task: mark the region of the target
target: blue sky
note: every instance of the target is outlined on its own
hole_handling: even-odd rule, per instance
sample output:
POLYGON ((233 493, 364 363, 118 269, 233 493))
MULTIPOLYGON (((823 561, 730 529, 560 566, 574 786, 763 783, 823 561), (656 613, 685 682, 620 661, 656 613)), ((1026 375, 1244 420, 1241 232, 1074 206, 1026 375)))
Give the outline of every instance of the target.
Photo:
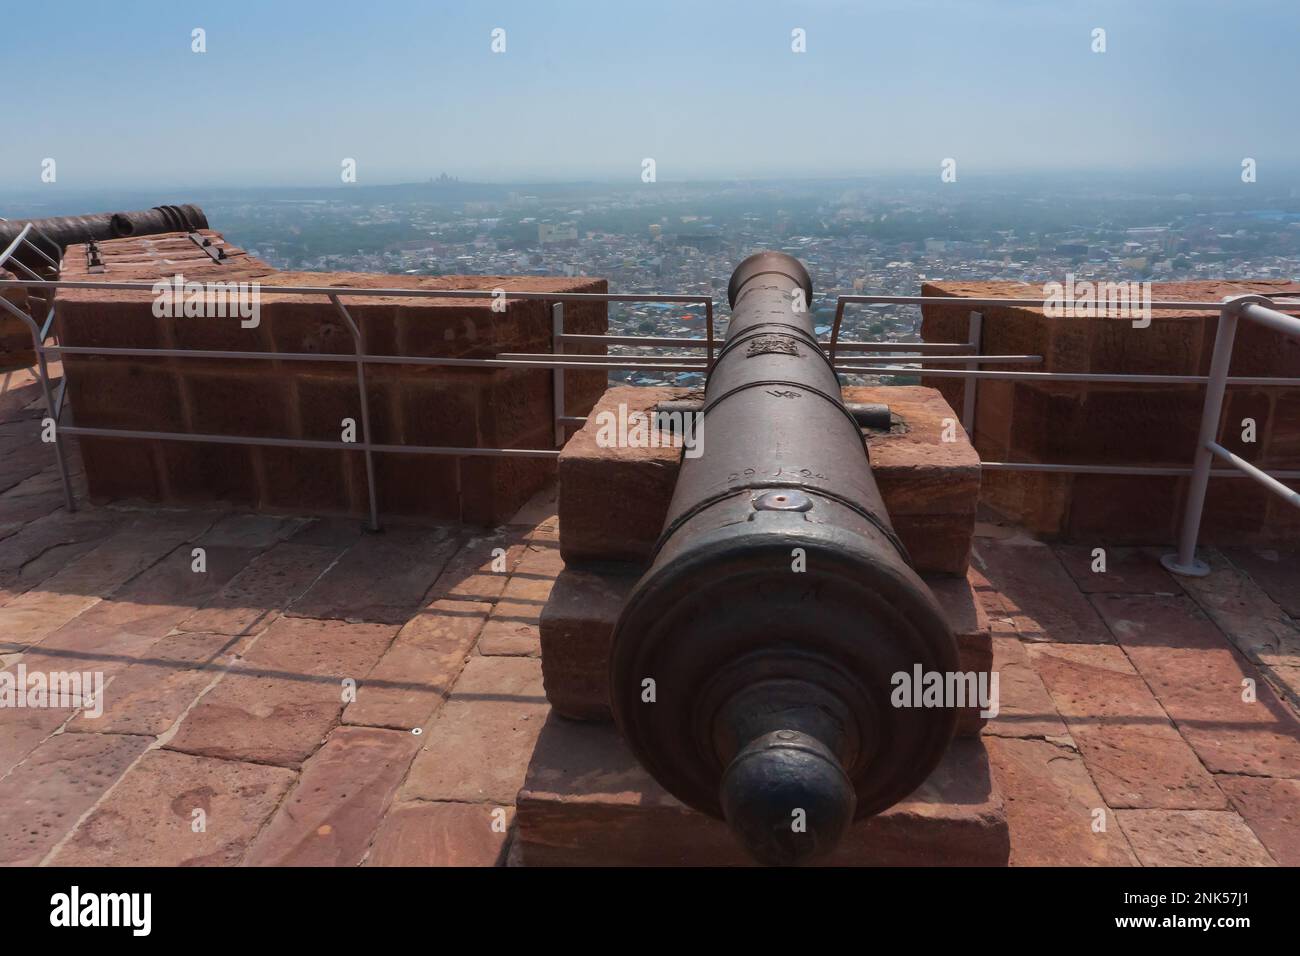
POLYGON ((417 180, 445 171, 469 180, 639 179, 642 158, 655 157, 660 179, 937 173, 942 158, 956 158, 960 176, 1019 171, 1217 169, 1236 177, 1243 156, 1256 158, 1262 177, 1299 157, 1300 3, 1211 0, 1092 2, 989 0, 650 2, 453 2, 429 0, 227 2, 49 0, 11 5, 0 41, 6 79, 26 78, 20 93, 5 95, 0 146, 0 192, 39 187, 40 160, 55 157, 60 185, 72 188, 201 185, 325 185, 338 182, 341 159, 354 157, 362 184, 417 180), (207 53, 191 53, 191 29, 206 29, 207 53), (506 53, 490 52, 490 30, 506 29, 506 53), (807 31, 807 53, 791 53, 791 29, 807 31), (1091 32, 1106 29, 1107 52, 1093 54, 1091 32))

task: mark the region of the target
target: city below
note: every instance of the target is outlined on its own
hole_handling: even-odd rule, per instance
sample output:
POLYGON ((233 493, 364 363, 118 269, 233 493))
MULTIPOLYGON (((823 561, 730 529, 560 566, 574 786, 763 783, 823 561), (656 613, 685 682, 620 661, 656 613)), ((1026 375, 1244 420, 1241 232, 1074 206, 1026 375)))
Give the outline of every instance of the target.
MULTIPOLYGON (((926 280, 1014 280, 1040 285, 1068 278, 1114 282, 1213 279, 1294 279, 1300 255, 1300 190, 1246 182, 1230 169, 1221 182, 1113 179, 1105 176, 1038 177, 948 182, 907 179, 765 182, 495 185, 465 182, 442 173, 424 183, 308 189, 188 190, 182 198, 200 203, 229 240, 280 269, 424 275, 588 275, 608 279, 611 291, 708 294, 725 306, 727 279, 734 264, 759 248, 781 249, 801 259, 813 274, 818 332, 829 334, 837 294, 917 295, 926 280)), ((610 305, 610 333, 693 337, 703 335, 703 308, 660 303, 610 305)), ((917 342, 918 308, 882 306, 848 310, 842 335, 849 339, 917 342)), ((38 194, 6 201, 0 209, 9 219, 154 204, 159 198, 110 194, 47 199, 38 194)), ((693 373, 614 372, 611 379, 638 384, 698 384, 693 373)))

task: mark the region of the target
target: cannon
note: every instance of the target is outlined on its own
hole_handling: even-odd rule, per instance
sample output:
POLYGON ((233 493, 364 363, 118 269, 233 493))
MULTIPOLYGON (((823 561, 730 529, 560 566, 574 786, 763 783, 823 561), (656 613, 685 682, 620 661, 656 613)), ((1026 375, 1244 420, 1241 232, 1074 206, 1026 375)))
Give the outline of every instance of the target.
POLYGON ((634 587, 615 627, 610 659, 610 703, 616 724, 637 759, 662 786, 688 806, 725 821, 754 859, 771 864, 795 864, 829 853, 853 821, 875 814, 904 798, 925 780, 948 748, 956 720, 953 708, 894 706, 891 697, 896 674, 956 672, 959 654, 950 628, 933 595, 911 567, 877 491, 860 425, 842 401, 837 375, 815 336, 811 313, 812 283, 802 263, 785 253, 761 252, 742 261, 729 281, 732 318, 705 387, 701 410, 703 453, 682 462, 667 518, 647 570, 634 587))
MULTIPOLYGON (((73 244, 171 232, 189 232, 208 228, 208 221, 202 209, 192 204, 162 205, 144 210, 0 222, 0 249, 6 248, 29 221, 36 227, 28 237, 57 262, 66 246, 73 244), (57 250, 49 248, 51 242, 57 245, 57 250)), ((32 268, 39 268, 44 262, 25 246, 16 251, 15 258, 32 268)))

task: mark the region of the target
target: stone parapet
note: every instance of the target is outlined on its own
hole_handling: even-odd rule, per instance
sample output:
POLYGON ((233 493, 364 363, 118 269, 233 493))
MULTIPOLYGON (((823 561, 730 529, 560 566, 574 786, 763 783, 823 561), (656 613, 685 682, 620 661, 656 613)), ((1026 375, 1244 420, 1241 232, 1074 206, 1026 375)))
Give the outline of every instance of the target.
MULTIPOLYGON (((31 367, 36 362, 31 331, 25 323, 6 308, 0 306, 0 371, 31 367)), ((30 305, 25 288, 14 287, 0 290, 0 298, 21 310, 30 314, 30 305)), ((0 268, 0 279, 9 280, 17 277, 0 268)))
MULTIPOLYGON (((504 310, 487 299, 356 296, 344 300, 369 354, 486 359, 503 351, 550 352, 551 301, 509 299, 510 290, 605 293, 605 280, 582 278, 396 276, 355 273, 278 272, 207 231, 226 256, 217 263, 181 233, 99 243, 105 271, 85 275, 85 246, 68 247, 64 277, 104 281, 154 281, 180 274, 189 282, 257 282, 264 286, 505 290, 504 310)), ((354 362, 68 355, 65 362, 71 411, 77 425, 146 431, 338 441, 349 418, 361 440, 361 408, 354 362)), ((367 510, 364 457, 361 452, 86 436, 80 441, 91 496, 98 499, 135 498, 180 503, 222 499, 259 509, 361 514, 367 510)), ((536 369, 369 364, 366 373, 372 440, 379 444, 500 448, 553 448, 552 376, 536 369)), ((63 345, 351 355, 356 345, 346 325, 325 295, 260 295, 257 318, 157 316, 152 292, 66 289, 58 292, 57 327, 63 345)), ((505 521, 556 470, 553 460, 375 453, 376 481, 381 511, 489 525, 505 521)), ((566 411, 583 415, 606 387, 604 370, 565 374, 566 411)), ((600 335, 608 330, 604 303, 567 303, 564 311, 567 331, 600 335)), ((572 351, 601 355, 603 346, 586 346, 572 351)), ((204 301, 215 308, 217 293, 205 289, 204 301)))
MULTIPOLYGON (((983 380, 978 383, 974 444, 982 460, 1042 463, 1191 466, 1205 396, 1202 385, 1177 385, 983 380)), ((1207 375, 1218 322, 1217 312, 1153 311, 1149 325, 1122 318, 1048 317, 1042 308, 982 307, 982 353, 1042 355, 1042 365, 986 366, 991 369, 1051 372, 1187 375, 1207 375)), ((980 501, 1037 533, 1084 542, 1102 535, 1113 544, 1167 544, 1175 537, 1186 500, 1187 478, 1066 474, 985 470, 980 501)), ((1265 470, 1300 468, 1300 387, 1229 386, 1218 433, 1219 444, 1265 470), (1255 421, 1254 442, 1243 441, 1244 419, 1255 421)), ((1292 540, 1300 530, 1300 511, 1249 480, 1212 479, 1202 527, 1202 540, 1224 544, 1266 544, 1292 540)), ((1231 376, 1300 378, 1300 342, 1245 320, 1238 327, 1230 372, 1231 376)), ((1152 300, 1212 301, 1253 291, 1268 294, 1300 290, 1296 282, 1262 281, 1152 283, 1152 300)), ((924 296, 1044 298, 1043 286, 1012 282, 940 282, 923 284, 924 296)), ((958 302, 923 307, 922 336, 926 342, 965 342, 971 306, 958 302)), ((965 384, 960 378, 922 377, 922 383, 937 388, 954 408, 962 408, 965 384)))

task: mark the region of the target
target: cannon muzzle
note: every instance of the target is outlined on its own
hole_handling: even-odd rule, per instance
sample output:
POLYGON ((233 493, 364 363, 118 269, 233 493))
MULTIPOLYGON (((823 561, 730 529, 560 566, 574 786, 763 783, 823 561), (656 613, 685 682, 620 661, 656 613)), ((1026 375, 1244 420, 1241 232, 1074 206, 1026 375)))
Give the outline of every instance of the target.
POLYGON ((956 642, 934 597, 912 569, 881 501, 858 423, 842 401, 837 376, 815 336, 810 307, 813 286, 805 268, 791 256, 766 251, 743 260, 729 282, 732 319, 707 383, 697 435, 703 454, 683 458, 668 516, 649 568, 633 589, 615 630, 611 661, 611 706, 620 731, 637 757, 662 786, 689 806, 725 821, 752 856, 763 862, 790 865, 830 853, 853 821, 880 812, 915 790, 936 766, 952 736, 956 714, 950 706, 894 707, 891 699, 898 674, 956 672, 956 642))

